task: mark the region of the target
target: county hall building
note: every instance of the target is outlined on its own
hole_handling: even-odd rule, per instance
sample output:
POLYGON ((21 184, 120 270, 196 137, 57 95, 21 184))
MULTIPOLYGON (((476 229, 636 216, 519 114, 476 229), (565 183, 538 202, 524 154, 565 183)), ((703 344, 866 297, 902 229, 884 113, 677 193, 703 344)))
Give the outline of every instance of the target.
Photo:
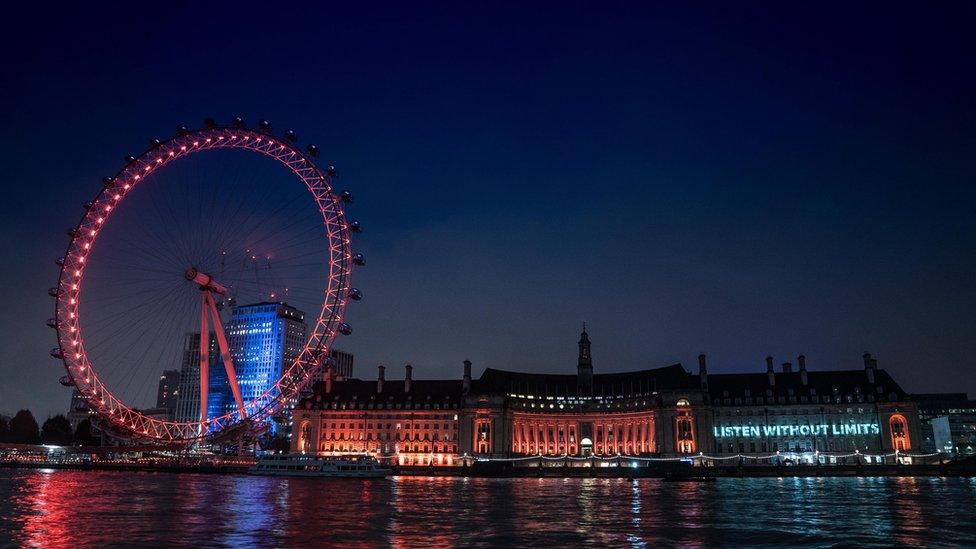
POLYGON ((777 372, 770 357, 766 359, 766 371, 753 374, 709 374, 704 354, 700 356, 697 375, 678 365, 629 372, 594 374, 590 338, 585 330, 580 335, 576 374, 542 374, 489 369, 473 380, 470 361, 465 361, 461 380, 414 380, 409 364, 403 380, 386 380, 384 366, 379 366, 376 380, 338 379, 327 366, 322 378, 293 410, 292 450, 322 453, 368 452, 398 465, 452 466, 474 458, 508 458, 530 456, 608 457, 612 456, 687 457, 706 462, 734 455, 768 456, 764 460, 846 461, 846 454, 877 454, 916 451, 921 441, 917 409, 899 385, 866 353, 862 370, 807 371, 805 357, 798 357, 796 370, 787 362, 777 372))

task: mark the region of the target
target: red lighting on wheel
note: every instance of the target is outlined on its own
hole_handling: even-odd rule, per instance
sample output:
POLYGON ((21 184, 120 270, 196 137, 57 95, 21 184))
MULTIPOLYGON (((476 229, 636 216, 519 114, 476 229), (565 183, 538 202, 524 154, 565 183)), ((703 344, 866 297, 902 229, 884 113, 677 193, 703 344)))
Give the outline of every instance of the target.
POLYGON ((127 159, 126 166, 112 180, 114 184, 101 187, 101 194, 94 200, 75 229, 65 258, 75 258, 69 269, 61 269, 57 295, 56 324, 60 342, 70 342, 72 353, 61 353, 68 375, 78 386, 85 385, 82 394, 90 406, 118 428, 142 437, 168 441, 191 441, 231 425, 237 420, 236 413, 201 421, 173 422, 150 417, 127 405, 114 395, 99 377, 97 366, 91 368, 86 352, 84 330, 78 314, 79 283, 89 262, 87 256, 101 228, 122 201, 123 193, 157 171, 152 168, 209 149, 239 149, 270 158, 287 168, 306 187, 316 204, 326 230, 329 257, 327 285, 322 294, 324 301, 317 317, 309 325, 308 339, 293 363, 285 365, 280 379, 265 393, 246 403, 247 417, 256 421, 268 419, 291 399, 295 398, 313 373, 323 349, 328 350, 342 320, 350 279, 352 258, 342 201, 334 195, 326 177, 303 153, 290 144, 275 141, 246 128, 209 127, 201 130, 181 132, 168 141, 158 142, 139 158, 127 159), (137 166, 143 166, 141 173, 133 173, 137 166), (76 237, 88 234, 87 242, 76 237))

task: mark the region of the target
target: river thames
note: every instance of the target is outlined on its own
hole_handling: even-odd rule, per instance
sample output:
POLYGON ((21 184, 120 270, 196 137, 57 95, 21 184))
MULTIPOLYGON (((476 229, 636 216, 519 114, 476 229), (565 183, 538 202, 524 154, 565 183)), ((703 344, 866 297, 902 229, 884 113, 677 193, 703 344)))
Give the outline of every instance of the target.
POLYGON ((201 546, 289 546, 338 545, 419 547, 484 546, 768 546, 903 545, 958 546, 971 544, 976 537, 976 478, 780 478, 720 479, 712 483, 666 482, 654 479, 511 479, 398 477, 384 480, 298 479, 220 475, 33 470, 0 470, 0 546, 75 547, 196 545, 201 546))

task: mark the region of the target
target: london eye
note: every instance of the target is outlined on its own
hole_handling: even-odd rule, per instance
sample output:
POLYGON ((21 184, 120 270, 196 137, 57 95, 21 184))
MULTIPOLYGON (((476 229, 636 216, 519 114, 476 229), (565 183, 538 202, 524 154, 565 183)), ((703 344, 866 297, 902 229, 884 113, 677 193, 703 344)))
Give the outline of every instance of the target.
POLYGON ((211 437, 239 425, 264 425, 296 398, 326 360, 336 336, 352 332, 344 317, 347 302, 363 297, 349 282, 353 265, 364 265, 363 255, 352 252, 350 234, 360 230, 358 222, 348 221, 344 209, 353 199, 348 191, 335 191, 336 169, 316 166, 319 149, 313 144, 301 149, 292 130, 276 135, 266 120, 250 128, 240 116, 227 125, 207 119, 201 129, 178 128, 176 135, 164 140, 153 139, 141 154, 126 157, 121 171, 103 178, 96 196, 85 204, 80 221, 68 230, 69 245, 57 262, 60 272, 57 285, 48 291, 55 300, 55 316, 47 322, 57 333, 58 346, 50 354, 64 362, 67 374, 60 382, 76 387, 88 408, 115 431, 133 439, 182 443, 211 437), (179 410, 154 409, 160 371, 180 369, 179 410), (260 319, 251 313, 262 308, 278 311, 280 318, 260 319), (274 330, 275 321, 287 323, 287 332, 274 330))

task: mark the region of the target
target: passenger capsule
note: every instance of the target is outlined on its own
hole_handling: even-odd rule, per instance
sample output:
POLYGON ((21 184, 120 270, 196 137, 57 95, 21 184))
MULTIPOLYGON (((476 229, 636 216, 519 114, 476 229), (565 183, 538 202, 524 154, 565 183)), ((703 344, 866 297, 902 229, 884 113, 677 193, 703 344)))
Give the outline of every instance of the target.
POLYGON ((65 263, 65 258, 63 257, 58 257, 55 262, 58 267, 63 267, 65 263))
POLYGON ((59 348, 52 348, 50 351, 50 355, 55 358, 62 359, 64 358, 64 354, 62 350, 59 348))
POLYGON ((205 127, 210 128, 215 128, 217 125, 215 119, 208 117, 209 118, 205 118, 203 122, 205 127))
POLYGON ((326 169, 326 173, 328 177, 333 178, 337 177, 337 171, 335 166, 333 165, 329 165, 326 169))
POLYGON ((178 125, 176 129, 178 135, 185 135, 189 133, 189 129, 184 125, 178 125))
POLYGON ((365 258, 363 254, 359 253, 358 253, 354 255, 352 259, 354 264, 358 266, 365 266, 365 258))
POLYGON ((327 356, 322 361, 322 366, 324 367, 328 366, 332 366, 335 364, 335 360, 331 357, 327 356))
POLYGON ((57 298, 59 294, 58 291, 57 287, 52 287, 48 289, 48 295, 51 297, 57 298))
POLYGON ((150 139, 149 143, 151 148, 153 148, 157 147, 161 145, 161 141, 156 138, 152 138, 154 139, 150 139))
POLYGON ((126 163, 131 163, 135 161, 136 159, 135 157, 131 155, 127 155, 124 159, 126 163))
POLYGON ((50 328, 53 328, 51 329, 57 328, 57 322, 55 318, 50 318, 46 321, 46 325, 50 328))
POLYGON ((65 387, 70 387, 74 385, 69 376, 65 375, 64 375, 59 378, 59 384, 65 387))
POLYGON ((363 297, 362 291, 356 288, 352 288, 349 290, 348 297, 355 301, 360 301, 363 297))
POLYGON ((113 184, 114 180, 112 177, 106 176, 102 178, 102 182, 105 187, 107 187, 113 184))
POLYGON ((263 119, 259 121, 259 130, 265 133, 270 133, 272 129, 272 127, 269 121, 263 119))
POLYGON ((91 209, 94 203, 91 201, 87 201, 89 202, 85 202, 84 207, 87 210, 91 209))
POLYGON ((78 234, 78 229, 74 227, 67 229, 66 234, 71 238, 75 238, 78 234))
POLYGON ((353 202, 353 196, 351 192, 347 190, 343 190, 340 194, 340 198, 344 203, 348 204, 353 202))
POLYGON ((319 153, 319 150, 317 146, 313 144, 309 144, 306 148, 306 149, 308 153, 311 157, 318 157, 319 153))
POLYGON ((237 116, 233 118, 232 123, 233 127, 241 128, 245 127, 245 121, 242 116, 237 116))
POLYGON ((344 335, 348 335, 347 336, 352 334, 352 329, 350 325, 346 323, 340 323, 339 328, 339 332, 344 335))
POLYGON ((362 233, 363 230, 361 225, 359 221, 354 220, 349 224, 349 228, 351 232, 356 233, 362 233))
POLYGON ((297 141, 297 137, 294 131, 290 129, 289 129, 284 132, 284 138, 288 141, 293 143, 297 141))

